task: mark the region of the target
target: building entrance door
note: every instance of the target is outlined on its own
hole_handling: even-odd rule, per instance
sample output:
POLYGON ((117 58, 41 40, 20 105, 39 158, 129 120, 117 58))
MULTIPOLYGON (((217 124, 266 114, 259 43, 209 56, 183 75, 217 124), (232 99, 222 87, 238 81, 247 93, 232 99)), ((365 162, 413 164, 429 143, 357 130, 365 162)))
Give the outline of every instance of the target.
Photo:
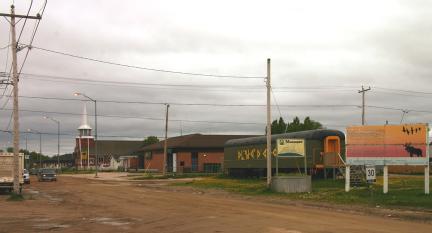
POLYGON ((172 153, 168 153, 167 156, 167 172, 173 172, 173 157, 172 153))
POLYGON ((191 157, 191 171, 193 172, 198 171, 198 152, 192 152, 191 157))

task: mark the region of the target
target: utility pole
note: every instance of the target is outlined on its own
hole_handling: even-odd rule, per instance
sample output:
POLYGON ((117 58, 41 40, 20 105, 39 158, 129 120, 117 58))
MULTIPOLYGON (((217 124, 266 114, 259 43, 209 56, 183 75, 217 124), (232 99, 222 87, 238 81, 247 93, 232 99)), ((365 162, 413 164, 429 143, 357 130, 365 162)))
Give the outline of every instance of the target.
POLYGON ((270 188, 271 184, 272 169, 271 158, 272 154, 271 145, 271 96, 271 61, 268 57, 267 62, 267 77, 266 81, 267 93, 267 131, 266 129, 267 137, 267 187, 270 188))
POLYGON ((14 130, 13 139, 13 155, 14 153, 13 162, 13 175, 14 173, 13 182, 13 188, 15 193, 18 194, 20 191, 20 186, 19 179, 20 175, 19 168, 20 167, 19 160, 19 125, 18 102, 18 77, 17 56, 18 44, 16 40, 16 36, 15 25, 16 25, 15 18, 41 19, 40 15, 34 16, 19 15, 15 15, 14 5, 11 5, 11 13, 9 14, 0 13, 0 16, 10 17, 10 23, 11 27, 10 29, 12 37, 12 65, 13 75, 12 79, 13 91, 13 132, 14 130))
POLYGON ((362 125, 366 124, 365 123, 365 92, 369 91, 370 90, 372 89, 369 87, 366 89, 365 90, 363 86, 362 85, 362 90, 360 90, 357 92, 362 94, 362 125))
POLYGON ((168 104, 166 104, 166 112, 165 129, 165 134, 164 147, 163 164, 163 174, 165 177, 166 173, 167 167, 166 161, 167 163, 167 140, 168 126, 169 108, 170 105, 168 104))

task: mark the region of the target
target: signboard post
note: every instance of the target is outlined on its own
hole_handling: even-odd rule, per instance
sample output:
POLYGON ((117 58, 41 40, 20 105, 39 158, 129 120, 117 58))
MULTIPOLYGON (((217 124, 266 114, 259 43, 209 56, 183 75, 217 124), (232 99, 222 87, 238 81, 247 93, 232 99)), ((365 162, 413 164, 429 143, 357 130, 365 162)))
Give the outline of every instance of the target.
POLYGON ((383 192, 388 193, 388 166, 397 165, 425 166, 425 193, 429 194, 429 155, 428 124, 405 124, 403 125, 388 125, 366 126, 352 126, 347 128, 347 137, 346 152, 347 164, 351 166, 363 166, 367 165, 384 166, 383 187, 383 192))
POLYGON ((350 191, 350 167, 348 164, 345 168, 345 191, 348 192, 350 191))
POLYGON ((279 157, 290 158, 295 158, 304 157, 304 169, 306 176, 307 174, 307 162, 305 152, 306 151, 305 146, 305 140, 303 139, 295 139, 279 138, 281 139, 277 139, 277 146, 276 167, 276 173, 278 173, 278 162, 279 157))
POLYGON ((386 194, 388 193, 388 167, 386 164, 383 168, 383 193, 386 194))

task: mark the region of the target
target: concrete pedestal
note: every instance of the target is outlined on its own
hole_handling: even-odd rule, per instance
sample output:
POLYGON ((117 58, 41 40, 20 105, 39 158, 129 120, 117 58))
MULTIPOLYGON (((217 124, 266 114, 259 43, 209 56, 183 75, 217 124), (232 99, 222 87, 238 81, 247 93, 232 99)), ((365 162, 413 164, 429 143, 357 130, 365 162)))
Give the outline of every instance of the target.
POLYGON ((311 176, 280 176, 276 177, 272 178, 271 188, 273 191, 280 192, 290 193, 307 192, 311 192, 312 189, 311 184, 311 176))

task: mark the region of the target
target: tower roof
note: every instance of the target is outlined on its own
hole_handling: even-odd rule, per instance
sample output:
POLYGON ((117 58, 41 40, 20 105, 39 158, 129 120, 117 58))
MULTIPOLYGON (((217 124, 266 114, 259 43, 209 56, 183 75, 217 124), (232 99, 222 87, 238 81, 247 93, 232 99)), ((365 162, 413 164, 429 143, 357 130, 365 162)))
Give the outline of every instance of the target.
POLYGON ((78 128, 78 130, 82 130, 87 129, 91 130, 92 129, 90 125, 88 123, 88 117, 86 108, 86 104, 84 104, 83 112, 82 115, 81 124, 78 128))

